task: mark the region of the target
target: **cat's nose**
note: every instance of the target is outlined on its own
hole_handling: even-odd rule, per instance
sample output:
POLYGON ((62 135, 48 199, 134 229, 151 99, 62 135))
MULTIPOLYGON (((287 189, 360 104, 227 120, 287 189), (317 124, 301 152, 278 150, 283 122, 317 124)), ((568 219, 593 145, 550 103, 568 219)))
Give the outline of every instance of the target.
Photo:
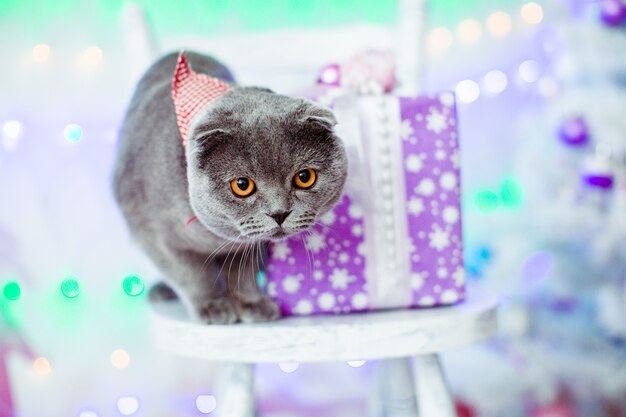
POLYGON ((279 211, 269 214, 269 216, 273 218, 277 223, 278 225, 282 225, 285 220, 291 212, 292 211, 279 211))

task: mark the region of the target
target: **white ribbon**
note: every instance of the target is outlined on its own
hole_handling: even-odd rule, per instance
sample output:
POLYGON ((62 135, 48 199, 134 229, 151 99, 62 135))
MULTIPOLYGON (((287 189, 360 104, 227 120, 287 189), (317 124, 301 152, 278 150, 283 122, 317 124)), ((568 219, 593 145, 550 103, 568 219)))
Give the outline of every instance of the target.
POLYGON ((412 297, 410 286, 408 236, 406 212, 402 148, 399 132, 400 120, 399 98, 392 96, 376 96, 358 97, 352 94, 346 94, 336 99, 333 107, 338 123, 335 131, 344 140, 349 162, 348 179, 345 190, 350 197, 353 205, 358 205, 364 213, 364 228, 366 256, 366 270, 367 288, 371 306, 375 308, 386 308, 410 305, 412 297))

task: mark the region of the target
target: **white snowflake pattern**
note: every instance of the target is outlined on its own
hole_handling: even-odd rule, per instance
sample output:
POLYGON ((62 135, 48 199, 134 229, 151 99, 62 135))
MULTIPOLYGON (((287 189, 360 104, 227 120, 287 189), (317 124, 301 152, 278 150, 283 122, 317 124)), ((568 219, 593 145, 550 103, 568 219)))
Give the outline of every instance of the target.
POLYGON ((446 106, 447 107, 452 107, 454 104, 454 95, 450 92, 445 92, 441 94, 440 93, 439 99, 442 105, 446 106))
POLYGON ((288 275, 283 279, 282 284, 283 290, 287 293, 292 294, 296 293, 300 288, 300 281, 297 276, 289 275, 288 275))
POLYGON ((439 134, 448 127, 448 123, 444 114, 439 112, 434 108, 430 110, 430 114, 426 115, 427 127, 426 125, 427 130, 431 131, 437 134, 439 134))
POLYGON ((287 241, 283 240, 275 243, 272 248, 272 258, 278 260, 283 261, 287 260, 287 258, 291 253, 291 249, 287 241))
POLYGON ((415 216, 419 216, 424 210, 425 209, 423 201, 421 198, 411 197, 407 203, 407 209, 409 213, 415 216))
POLYGON ((441 175, 440 180, 440 184, 443 188, 447 190, 451 190, 455 188, 457 184, 457 178, 455 174, 451 172, 446 172, 441 175))
POLYGON ((367 308, 369 301, 367 295, 363 293, 357 293, 352 296, 352 297, 351 301, 352 307, 358 310, 362 310, 366 308, 367 308))
POLYGON ((335 305, 336 302, 335 297, 332 293, 326 292, 319 295, 318 300, 317 299, 319 307, 323 310, 328 311, 332 309, 335 305))
POLYGON ((459 268, 458 266, 454 272, 453 271, 452 277, 455 282, 455 286, 459 287, 463 286, 465 282, 465 272, 463 267, 459 266, 459 268))
POLYGON ((440 301, 443 303, 449 304, 453 303, 457 301, 459 297, 457 292, 451 289, 448 289, 443 292, 440 297, 440 301))
POLYGON ((422 179, 414 191, 419 194, 423 195, 428 196, 432 195, 435 191, 436 186, 433 180, 429 178, 424 178, 426 179, 422 179))
POLYGON ((414 273, 410 275, 410 279, 411 287, 414 290, 418 290, 422 288, 425 282, 425 275, 424 271, 419 273, 414 273))
POLYGON ((414 130, 409 120, 403 120, 400 126, 400 135, 403 140, 407 140, 409 137, 413 135, 414 131, 414 130))
POLYGON ((313 304, 308 300, 300 300, 297 304, 293 310, 294 313, 302 315, 307 315, 312 313, 313 309, 313 304))
POLYGON ((325 247, 324 236, 316 232, 312 232, 311 234, 307 236, 305 244, 306 248, 314 253, 319 253, 320 250, 325 247))
POLYGON ((450 236, 448 232, 440 227, 438 224, 433 224, 432 227, 433 231, 429 233, 429 246, 436 249, 438 251, 442 251, 450 245, 450 236))
POLYGON ((435 154, 435 159, 439 160, 440 161, 445 159, 447 155, 446 154, 445 150, 441 149, 438 149, 435 154))
POLYGON ((338 261, 341 263, 346 263, 348 262, 350 258, 348 254, 346 252, 341 252, 338 258, 338 261))
POLYGON ((363 227, 359 224, 357 224, 352 227, 351 231, 354 236, 358 237, 363 235, 363 227))
POLYGON ((459 169, 460 167, 460 156, 458 150, 455 150, 453 154, 450 157, 451 162, 453 163, 453 167, 456 169, 459 169))
POLYGON ((423 162, 421 158, 417 155, 412 154, 407 157, 405 161, 405 166, 407 170, 408 171, 412 173, 417 173, 421 171, 423 167, 423 162))
POLYGON ((360 205, 352 204, 349 208, 348 213, 351 218, 355 219, 359 219, 363 217, 363 210, 360 205))
POLYGON ((362 256, 365 256, 366 254, 366 247, 364 243, 360 243, 357 247, 357 253, 362 256))
POLYGON ((355 281, 357 277, 350 275, 346 269, 334 269, 329 278, 331 282, 333 288, 336 289, 346 290, 349 284, 355 281))
POLYGON ((445 222, 449 224, 453 224, 458 222, 460 216, 458 208, 453 206, 448 206, 443 210, 442 217, 445 222))
POLYGON ((320 217, 320 221, 324 224, 327 225, 331 225, 335 222, 336 218, 336 213, 335 215, 334 211, 329 211, 320 217))
POLYGON ((435 304, 435 300, 434 297, 430 296, 424 296, 418 300, 418 305, 426 307, 432 306, 435 304))
POLYGON ((276 297, 277 295, 276 283, 274 282, 269 282, 267 286, 267 294, 271 297, 276 297))
POLYGON ((437 270, 437 276, 439 279, 443 279, 447 278, 448 274, 448 272, 447 268, 443 267, 439 267, 437 270))
POLYGON ((313 272, 313 276, 314 280, 319 281, 323 280, 324 276, 324 273, 320 270, 316 270, 313 272))

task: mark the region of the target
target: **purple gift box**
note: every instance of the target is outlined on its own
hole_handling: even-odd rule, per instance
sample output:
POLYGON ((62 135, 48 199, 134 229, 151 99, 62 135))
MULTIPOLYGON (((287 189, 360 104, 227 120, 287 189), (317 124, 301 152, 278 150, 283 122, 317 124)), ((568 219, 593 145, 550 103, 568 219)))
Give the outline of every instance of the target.
POLYGON ((320 217, 317 225, 308 232, 271 244, 266 269, 269 295, 278 302, 284 315, 335 314, 404 307, 429 307, 456 303, 464 298, 464 275, 462 251, 458 140, 454 97, 451 92, 434 97, 400 98, 390 95, 360 97, 347 94, 332 98, 332 106, 339 122, 336 129, 346 144, 349 162, 348 178, 343 199, 335 209, 320 217))

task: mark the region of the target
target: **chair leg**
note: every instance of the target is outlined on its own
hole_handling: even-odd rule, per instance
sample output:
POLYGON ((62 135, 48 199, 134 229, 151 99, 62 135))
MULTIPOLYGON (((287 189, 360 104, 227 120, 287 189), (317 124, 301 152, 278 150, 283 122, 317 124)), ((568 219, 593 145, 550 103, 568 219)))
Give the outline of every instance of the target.
POLYGON ((443 374, 438 354, 429 354, 427 355, 418 355, 415 359, 415 370, 417 403, 420 417, 457 417, 454 405, 454 402, 443 374))
POLYGON ((219 365, 217 379, 216 397, 217 401, 216 416, 223 417, 255 417, 254 381, 253 380, 253 364, 243 364, 225 363, 219 365))
POLYGON ((375 417, 418 417, 417 411, 413 378, 411 367, 411 362, 409 358, 393 359, 383 360, 377 363, 375 374, 376 392, 371 414, 375 417))

